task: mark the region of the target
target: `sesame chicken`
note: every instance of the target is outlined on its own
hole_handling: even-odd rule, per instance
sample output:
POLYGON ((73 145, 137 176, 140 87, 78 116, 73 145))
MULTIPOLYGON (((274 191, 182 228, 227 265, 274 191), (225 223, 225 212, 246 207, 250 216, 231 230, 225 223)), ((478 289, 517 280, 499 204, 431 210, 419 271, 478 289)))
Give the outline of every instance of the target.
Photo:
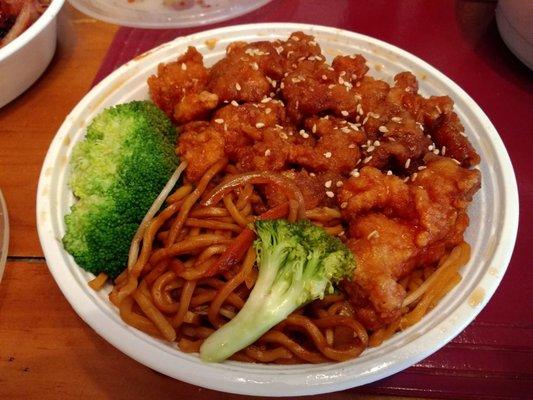
MULTIPOLYGON (((207 169, 221 159, 228 159, 232 173, 267 171, 282 175, 293 182, 302 194, 306 210, 323 207, 335 209, 343 240, 355 255, 357 266, 353 279, 343 282, 342 289, 353 307, 357 319, 371 330, 379 329, 397 318, 401 313, 406 291, 398 282, 415 269, 435 266, 444 255, 461 242, 468 223, 467 208, 480 185, 480 171, 471 168, 481 161, 468 139, 450 98, 446 96, 425 97, 420 93, 417 79, 410 71, 397 74, 390 83, 369 76, 365 58, 360 55, 339 55, 329 63, 313 37, 296 31, 287 40, 263 41, 252 43, 236 42, 227 47, 226 56, 209 68, 204 67, 201 54, 192 48, 174 62, 160 65, 156 74, 149 78, 150 93, 155 103, 179 124, 178 154, 187 161, 186 180, 194 184, 198 182, 207 169)), ((257 199, 253 206, 254 211, 264 212, 288 200, 275 186, 257 185, 257 199)))

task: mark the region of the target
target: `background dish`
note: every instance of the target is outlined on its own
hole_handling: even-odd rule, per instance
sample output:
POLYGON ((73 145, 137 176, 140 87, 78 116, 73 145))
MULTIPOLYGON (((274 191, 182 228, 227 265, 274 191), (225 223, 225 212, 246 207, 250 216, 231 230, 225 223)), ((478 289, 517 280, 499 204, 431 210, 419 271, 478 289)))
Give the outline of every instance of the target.
POLYGON ((136 0, 132 2, 125 0, 69 0, 72 5, 79 10, 93 17, 107 22, 126 26, 144 28, 171 28, 199 26, 224 21, 250 12, 266 4, 272 0, 194 0, 176 1, 177 5, 173 8, 164 5, 164 0, 136 0))
POLYGON ((6 202, 0 189, 0 282, 1 282, 6 262, 9 244, 9 223, 6 202))
POLYGON ((56 47, 57 33, 56 17, 64 3, 64 0, 53 0, 45 12, 25 31, 18 37, 0 50, 0 108, 21 94, 33 84, 45 70, 54 55, 56 47))
POLYGON ((464 91, 435 69, 407 52, 373 38, 337 29, 308 25, 275 23, 237 26, 209 31, 181 38, 161 46, 117 70, 89 93, 69 115, 53 141, 42 169, 37 196, 37 221, 40 239, 51 272, 65 296, 80 316, 94 329, 112 344, 135 359, 160 372, 197 385, 234 393, 286 396, 328 392, 369 383, 404 369, 437 350, 459 333, 479 312, 497 288, 509 261, 515 241, 518 218, 518 201, 515 177, 508 155, 495 129, 482 111, 464 91), (471 223, 466 236, 473 249, 472 259, 464 269, 468 271, 463 280, 440 304, 417 325, 397 335, 377 348, 368 350, 356 360, 336 364, 304 365, 290 367, 251 365, 229 362, 222 365, 203 364, 196 356, 180 353, 175 347, 147 336, 124 325, 108 301, 105 293, 95 293, 86 285, 90 275, 83 272, 63 249, 59 240, 64 234, 63 217, 74 199, 67 186, 68 173, 66 163, 74 144, 82 138, 87 121, 106 106, 130 100, 148 98, 146 78, 155 71, 158 63, 173 60, 191 44, 204 53, 206 64, 210 65, 222 56, 227 44, 236 40, 248 41, 283 38, 296 29, 314 35, 328 58, 340 53, 361 53, 367 58, 372 74, 380 78, 389 78, 403 70, 411 70, 419 77, 422 94, 449 94, 456 103, 456 109, 474 146, 482 155, 483 186, 470 209, 471 223), (212 50, 204 42, 215 39, 217 43, 212 50))

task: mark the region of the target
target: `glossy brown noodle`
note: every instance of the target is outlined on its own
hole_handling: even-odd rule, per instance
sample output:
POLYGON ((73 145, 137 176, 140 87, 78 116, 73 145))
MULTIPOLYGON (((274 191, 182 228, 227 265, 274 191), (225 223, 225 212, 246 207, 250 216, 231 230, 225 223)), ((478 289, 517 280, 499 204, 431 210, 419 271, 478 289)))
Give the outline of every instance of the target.
MULTIPOLYGON (((222 160, 207 171, 196 187, 186 184, 168 196, 165 207, 149 224, 143 236, 142 247, 137 261, 116 278, 109 300, 118 307, 121 318, 128 324, 153 336, 176 342, 183 352, 197 352, 205 338, 233 317, 245 303, 257 276, 254 248, 250 244, 255 235, 245 226, 256 219, 283 218, 291 220, 305 217, 336 235, 343 230, 339 209, 320 208, 304 211, 299 202, 301 195, 295 187, 284 187, 287 202, 260 215, 253 214, 254 203, 260 201, 256 186, 267 184, 280 185, 281 176, 269 175, 253 176, 235 175, 231 165, 222 160), (208 193, 207 188, 214 185, 215 177, 224 178, 218 188, 208 193)), ((256 342, 234 355, 233 359, 248 362, 277 363, 282 364, 342 361, 357 357, 367 346, 377 346, 396 332, 416 323, 461 279, 458 270, 469 259, 469 246, 465 243, 458 246, 433 269, 416 270, 400 282, 408 292, 401 317, 388 326, 370 333, 356 320, 352 306, 342 292, 329 295, 298 310, 268 332, 256 342)), ((99 275, 89 284, 95 289, 101 288, 106 280, 105 275, 99 275)))

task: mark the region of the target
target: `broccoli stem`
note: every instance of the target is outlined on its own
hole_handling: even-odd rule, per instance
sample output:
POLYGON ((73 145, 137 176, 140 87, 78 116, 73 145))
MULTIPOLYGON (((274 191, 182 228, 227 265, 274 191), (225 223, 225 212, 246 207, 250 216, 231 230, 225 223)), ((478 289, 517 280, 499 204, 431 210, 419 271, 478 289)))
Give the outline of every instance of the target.
MULTIPOLYGON (((270 291, 274 283, 279 268, 275 265, 267 264, 260 274, 247 302, 234 318, 211 335, 203 344, 200 350, 201 359, 208 362, 219 362, 226 359, 238 351, 253 343, 271 328, 285 319, 294 309, 294 303, 291 295, 277 287, 275 292, 270 291), (280 298, 284 293, 289 295, 285 298, 280 298)), ((288 291, 292 292, 293 288, 288 291)))

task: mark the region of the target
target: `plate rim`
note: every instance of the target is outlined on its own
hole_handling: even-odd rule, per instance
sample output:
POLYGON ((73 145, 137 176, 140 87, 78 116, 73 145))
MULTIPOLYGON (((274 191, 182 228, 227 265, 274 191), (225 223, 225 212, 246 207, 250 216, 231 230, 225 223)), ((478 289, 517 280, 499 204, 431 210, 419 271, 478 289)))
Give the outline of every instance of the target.
MULTIPOLYGON (((517 235, 519 210, 517 183, 513 167, 507 151, 493 124, 473 99, 456 83, 434 67, 420 58, 396 46, 369 36, 338 28, 318 25, 291 23, 262 23, 238 25, 208 30, 175 39, 148 51, 145 55, 156 54, 165 47, 209 36, 213 36, 220 32, 227 33, 249 29, 283 29, 289 31, 301 30, 340 34, 347 39, 354 38, 372 43, 383 49, 391 51, 419 64, 453 89, 479 119, 485 129, 485 135, 491 139, 491 143, 496 149, 502 168, 500 172, 506 190, 502 192, 503 198, 502 212, 505 217, 501 236, 505 238, 505 244, 498 243, 491 262, 498 261, 500 266, 499 275, 483 285, 487 293, 481 303, 464 318, 445 334, 441 333, 442 338, 436 346, 433 342, 425 349, 382 365, 370 374, 357 377, 357 383, 345 375, 342 381, 314 381, 304 385, 291 385, 286 382, 255 382, 248 380, 242 381, 225 378, 220 369, 208 364, 202 366, 202 376, 195 376, 170 374, 135 347, 127 347, 134 335, 127 334, 123 341, 109 334, 109 325, 100 326, 103 321, 96 321, 84 310, 68 287, 68 278, 75 278, 70 274, 66 277, 53 269, 52 261, 57 260, 46 245, 52 239, 48 238, 43 225, 40 221, 39 214, 43 211, 44 203, 38 199, 46 179, 45 172, 52 160, 52 150, 60 145, 61 133, 65 126, 65 121, 56 134, 49 148, 40 174, 37 192, 37 226, 40 240, 49 270, 66 298, 79 316, 101 336, 119 350, 143 364, 164 374, 189 383, 211 389, 238 394, 250 394, 262 396, 283 396, 306 395, 332 392, 366 384, 391 375, 410 366, 437 351, 461 332, 475 318, 488 302, 501 282, 510 261, 517 235), (206 373, 212 378, 214 374, 214 380, 207 379, 206 373)), ((135 61, 144 57, 140 56, 117 69, 85 95, 66 118, 83 110, 98 97, 97 92, 135 66, 135 61)), ((424 344, 424 339, 452 316, 450 316, 422 336, 411 341, 408 345, 424 344)), ((457 313, 458 305, 451 314, 457 313)), ((486 277, 486 273, 481 276, 480 280, 486 277)), ((113 326, 113 331, 117 330, 117 326, 113 326)), ((343 370, 343 366, 339 364, 339 369, 343 370)))

